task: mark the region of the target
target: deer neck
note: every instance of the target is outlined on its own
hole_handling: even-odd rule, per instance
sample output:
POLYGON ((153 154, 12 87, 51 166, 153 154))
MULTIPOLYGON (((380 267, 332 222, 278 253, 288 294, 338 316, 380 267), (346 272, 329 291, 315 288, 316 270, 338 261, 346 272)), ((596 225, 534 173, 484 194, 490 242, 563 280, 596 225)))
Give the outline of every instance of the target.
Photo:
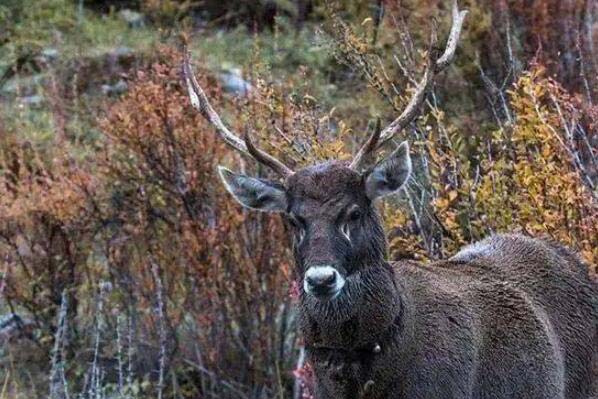
POLYGON ((394 335, 401 329, 405 322, 406 298, 402 293, 393 269, 387 262, 381 262, 379 265, 365 268, 353 280, 349 279, 344 292, 336 299, 326 302, 318 302, 312 298, 303 295, 301 299, 300 314, 300 328, 304 336, 306 346, 313 348, 348 350, 355 350, 372 347, 379 343, 388 339, 389 334, 394 335))

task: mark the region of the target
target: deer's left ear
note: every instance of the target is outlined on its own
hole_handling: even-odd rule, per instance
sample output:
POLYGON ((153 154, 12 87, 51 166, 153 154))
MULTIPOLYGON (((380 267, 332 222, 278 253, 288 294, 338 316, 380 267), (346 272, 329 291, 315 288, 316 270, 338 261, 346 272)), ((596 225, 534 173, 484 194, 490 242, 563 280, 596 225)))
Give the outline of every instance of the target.
POLYGON ((386 158, 380 161, 373 169, 369 171, 365 182, 366 194, 370 200, 390 194, 401 188, 406 182, 410 176, 412 169, 412 165, 407 141, 404 142, 386 158))

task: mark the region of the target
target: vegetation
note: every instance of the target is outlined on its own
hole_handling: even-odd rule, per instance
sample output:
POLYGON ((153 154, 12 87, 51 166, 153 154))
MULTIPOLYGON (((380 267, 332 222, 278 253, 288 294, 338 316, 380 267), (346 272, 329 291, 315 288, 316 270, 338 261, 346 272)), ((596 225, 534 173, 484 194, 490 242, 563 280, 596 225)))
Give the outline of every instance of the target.
MULTIPOLYGON (((296 290, 286 228, 278 218, 243 211, 224 191, 215 174, 216 164, 226 164, 237 170, 256 167, 217 141, 211 128, 192 110, 180 78, 181 36, 188 40, 203 88, 236 131, 252 131, 263 146, 296 166, 331 158, 348 158, 378 119, 389 123, 407 98, 426 55, 429 15, 437 16, 441 39, 449 23, 445 2, 429 1, 319 1, 207 2, 141 0, 124 2, 56 0, 4 1, 0 6, 0 310, 0 398, 105 398, 260 398, 309 397, 310 369, 302 360, 301 338, 295 333, 293 300, 296 290), (231 80, 250 90, 231 95, 231 80), (138 12, 142 22, 124 18, 138 12)), ((391 258, 444 259, 462 246, 494 232, 517 231, 558 240, 575 249, 595 274, 598 261, 598 69, 595 39, 598 33, 598 8, 591 0, 541 1, 463 0, 461 6, 470 10, 455 65, 441 75, 420 117, 401 136, 412 143, 416 175, 402 196, 380 205, 390 232, 391 258)))

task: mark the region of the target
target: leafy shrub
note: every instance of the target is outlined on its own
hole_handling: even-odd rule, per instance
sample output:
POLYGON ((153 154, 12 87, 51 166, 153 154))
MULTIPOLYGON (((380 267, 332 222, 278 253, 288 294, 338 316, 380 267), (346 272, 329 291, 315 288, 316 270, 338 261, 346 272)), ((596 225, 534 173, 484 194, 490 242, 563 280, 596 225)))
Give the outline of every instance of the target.
POLYGON ((510 93, 510 103, 516 118, 514 124, 497 131, 489 139, 480 142, 473 162, 468 161, 457 151, 448 150, 440 157, 434 149, 437 137, 432 136, 427 144, 437 182, 432 183, 437 196, 433 202, 434 212, 448 232, 442 256, 453 253, 463 244, 477 240, 493 232, 518 231, 559 241, 577 249, 584 260, 595 268, 598 259, 596 249, 598 242, 598 209, 595 186, 579 159, 584 141, 575 140, 575 130, 581 114, 574 100, 553 80, 546 77, 545 69, 536 65, 532 70, 523 74, 510 93), (451 172, 456 179, 442 178, 451 172), (459 165, 452 170, 446 165, 459 165))
MULTIPOLYGON (((69 391, 82 397, 284 397, 300 393, 309 398, 312 369, 301 359, 301 341, 294 328, 292 271, 285 228, 278 218, 243 211, 223 189, 214 171, 219 163, 263 177, 268 173, 226 148, 200 116, 191 109, 179 75, 180 54, 161 47, 148 62, 144 55, 125 69, 111 72, 128 82, 128 93, 108 100, 99 113, 84 100, 65 77, 53 75, 47 131, 35 132, 44 138, 35 142, 31 124, 10 123, 0 127, 0 287, 8 311, 24 315, 28 340, 8 346, 11 357, 1 359, 7 394, 26 398, 69 391), (129 67, 140 71, 124 78, 129 67)), ((562 82, 563 76, 580 76, 577 63, 562 75, 555 40, 562 32, 568 44, 580 32, 584 52, 589 31, 559 21, 557 33, 551 33, 519 2, 469 2, 470 17, 455 66, 441 76, 421 115, 399 138, 411 140, 416 174, 402 196, 380 205, 388 227, 392 258, 438 259, 450 256, 463 245, 498 231, 517 231, 558 240, 577 250, 595 272, 597 261, 597 110, 583 87, 583 78, 562 82), (536 34, 544 47, 531 64, 538 43, 529 38, 536 34), (509 31, 515 63, 509 62, 509 31)), ((197 73, 215 106, 236 132, 249 131, 260 145, 296 167, 327 159, 348 159, 376 117, 388 123, 403 106, 421 70, 428 18, 442 12, 441 28, 447 25, 444 1, 409 2, 385 3, 386 19, 376 23, 371 7, 362 2, 340 2, 334 10, 315 1, 314 18, 332 18, 317 35, 335 58, 311 53, 313 35, 292 35, 282 19, 270 33, 244 40, 234 48, 247 47, 248 78, 253 88, 249 96, 226 101, 216 78, 203 68, 197 73), (410 35, 409 26, 419 27, 410 35)), ((67 36, 84 32, 76 43, 117 43, 126 31, 128 38, 135 35, 109 16, 78 28, 74 3, 51 0, 68 8, 58 31, 67 36)), ((47 10, 19 9, 16 36, 38 47, 52 41, 53 27, 33 22, 47 10), (41 33, 25 30, 41 26, 41 33)), ((134 2, 157 24, 168 26, 195 13, 176 11, 187 2, 134 2)), ((107 67, 100 62, 92 65, 77 52, 73 66, 83 84, 105 83, 107 67)), ((261 4, 220 3, 224 23, 243 21, 247 7, 258 10, 261 4)), ((218 33, 202 44, 207 54, 223 36, 218 54, 228 55, 230 41, 239 41, 245 30, 218 33)), ((547 18, 558 18, 554 2, 535 2, 547 18)), ((569 1, 560 8, 567 15, 578 15, 582 2, 569 1)))
MULTIPOLYGON (((69 147, 63 143, 42 158, 36 151, 15 150, 14 142, 5 145, 1 211, 3 256, 10 261, 6 280, 6 295, 17 311, 24 308, 39 319, 47 351, 57 339, 65 340, 66 351, 61 360, 71 389, 91 396, 99 388, 123 392, 146 380, 154 383, 138 392, 153 390, 165 393, 166 375, 176 375, 186 396, 222 397, 260 385, 265 392, 290 389, 292 362, 295 345, 288 291, 290 271, 285 247, 286 235, 279 221, 264 214, 246 214, 228 196, 216 177, 215 167, 232 156, 199 115, 189 106, 186 92, 181 86, 178 55, 165 50, 158 61, 132 79, 129 93, 108 108, 100 127, 106 137, 95 158, 83 160, 93 175, 83 171, 80 164, 69 158, 69 147), (66 301, 69 331, 77 332, 77 336, 58 334, 56 315, 66 301), (73 364, 72 351, 84 347, 94 348, 86 358, 95 367, 73 364), (132 364, 125 379, 113 364, 118 353, 118 364, 128 360, 132 364), (130 335, 129 346, 123 344, 119 334, 130 335), (233 385, 221 384, 222 380, 233 381, 233 385), (108 381, 120 381, 111 388, 108 381), (83 381, 94 381, 94 388, 83 381)), ((211 95, 219 99, 219 89, 210 81, 211 95)))
MULTIPOLYGON (((452 100, 445 88, 432 91, 423 114, 403 135, 414 143, 414 156, 418 161, 416 182, 406 190, 406 199, 400 207, 393 204, 383 206, 390 233, 393 258, 412 257, 423 259, 443 258, 455 253, 463 245, 480 239, 494 232, 517 231, 558 240, 576 248, 590 265, 596 264, 596 178, 597 130, 589 120, 596 111, 593 106, 584 105, 585 98, 571 95, 553 79, 546 77, 547 71, 536 61, 530 63, 528 72, 522 73, 510 92, 503 92, 495 86, 493 94, 500 101, 489 105, 497 125, 473 126, 469 114, 462 117, 463 110, 451 109, 452 100)), ((347 24, 334 13, 328 30, 336 58, 360 76, 378 95, 381 105, 391 110, 390 115, 396 115, 405 102, 407 96, 397 89, 417 81, 424 56, 413 47, 418 40, 407 33, 402 14, 406 11, 390 8, 396 15, 392 20, 397 29, 390 34, 383 29, 378 44, 371 42, 372 30, 347 24), (381 54, 390 42, 397 54, 381 54)), ((424 7, 420 15, 412 16, 416 21, 434 12, 424 7)))

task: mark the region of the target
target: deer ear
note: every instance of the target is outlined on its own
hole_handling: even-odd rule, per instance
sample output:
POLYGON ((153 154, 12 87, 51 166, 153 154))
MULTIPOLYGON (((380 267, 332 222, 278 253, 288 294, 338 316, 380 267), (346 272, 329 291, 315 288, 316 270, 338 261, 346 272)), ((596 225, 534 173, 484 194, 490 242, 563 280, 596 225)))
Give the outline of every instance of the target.
POLYGON ((372 169, 368 173, 365 182, 366 194, 370 200, 390 194, 401 188, 407 182, 412 170, 412 165, 409 153, 409 144, 405 141, 386 158, 382 160, 372 169))
POLYGON ((275 212, 282 212, 286 211, 287 205, 286 193, 283 186, 278 183, 234 173, 219 165, 218 170, 219 174, 226 188, 240 204, 246 207, 262 211, 275 212))

